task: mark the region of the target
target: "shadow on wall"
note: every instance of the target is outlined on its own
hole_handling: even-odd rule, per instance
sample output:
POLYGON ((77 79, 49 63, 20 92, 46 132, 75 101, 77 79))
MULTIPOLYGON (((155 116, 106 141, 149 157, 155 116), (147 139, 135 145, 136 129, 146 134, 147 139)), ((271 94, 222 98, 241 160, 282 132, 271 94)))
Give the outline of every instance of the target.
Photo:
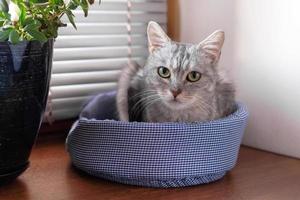
POLYGON ((226 37, 221 59, 219 65, 229 70, 231 75, 236 81, 238 99, 248 105, 250 112, 250 119, 243 143, 250 146, 300 158, 300 90, 299 67, 300 59, 299 55, 300 49, 300 25, 299 21, 300 15, 299 9, 300 4, 299 0, 291 0, 287 2, 280 0, 245 0, 241 1, 237 0, 169 0, 169 34, 174 39, 184 42, 198 43, 216 29, 224 29, 226 37))
POLYGON ((235 22, 234 21, 236 17, 234 9, 235 0, 169 0, 168 3, 169 8, 168 21, 168 31, 171 38, 178 41, 189 43, 194 43, 196 44, 200 42, 216 30, 221 29, 225 31, 225 43, 222 52, 222 57, 219 64, 223 67, 228 70, 230 75, 235 74, 230 71, 234 71, 233 67, 235 66, 233 62, 234 61, 232 52, 234 51, 234 42, 235 34, 233 26, 235 22))
POLYGON ((244 144, 283 154, 300 158, 300 148, 299 144, 300 140, 300 80, 299 78, 300 70, 299 66, 300 60, 299 54, 300 50, 300 25, 299 21, 300 15, 299 10, 300 2, 296 0, 285 1, 281 0, 245 0, 235 2, 236 23, 234 25, 236 35, 235 38, 234 56, 236 68, 235 73, 239 93, 238 96, 242 101, 246 102, 250 109, 251 115, 248 128, 245 135, 244 144))

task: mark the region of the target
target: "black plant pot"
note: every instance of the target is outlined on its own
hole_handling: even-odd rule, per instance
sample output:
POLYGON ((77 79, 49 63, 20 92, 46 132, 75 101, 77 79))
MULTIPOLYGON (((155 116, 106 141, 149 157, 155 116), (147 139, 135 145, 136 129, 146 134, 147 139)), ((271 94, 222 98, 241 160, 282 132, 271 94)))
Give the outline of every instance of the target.
POLYGON ((37 136, 41 123, 47 100, 52 65, 53 45, 53 38, 44 43, 36 41, 24 42, 17 45, 13 45, 7 42, 0 42, 0 184, 13 179, 25 171, 28 166, 28 161, 31 150, 37 136))

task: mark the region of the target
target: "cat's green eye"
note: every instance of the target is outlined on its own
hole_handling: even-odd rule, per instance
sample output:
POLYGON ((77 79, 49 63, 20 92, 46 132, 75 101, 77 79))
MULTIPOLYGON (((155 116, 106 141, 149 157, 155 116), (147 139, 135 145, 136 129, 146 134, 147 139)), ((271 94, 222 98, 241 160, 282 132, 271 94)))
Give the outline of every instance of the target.
POLYGON ((157 71, 160 77, 165 78, 170 78, 171 74, 169 69, 165 67, 159 67, 157 71))
POLYGON ((191 82, 195 82, 199 80, 200 80, 201 76, 201 73, 194 71, 190 72, 187 76, 187 80, 191 82))

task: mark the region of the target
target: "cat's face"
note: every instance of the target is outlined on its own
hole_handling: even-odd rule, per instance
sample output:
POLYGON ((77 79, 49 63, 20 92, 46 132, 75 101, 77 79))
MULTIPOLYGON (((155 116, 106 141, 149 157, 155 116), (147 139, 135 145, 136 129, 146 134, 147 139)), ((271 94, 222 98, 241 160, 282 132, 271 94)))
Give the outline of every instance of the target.
POLYGON ((171 41, 156 23, 150 23, 148 29, 149 46, 150 54, 144 69, 144 74, 149 90, 156 93, 160 101, 173 109, 182 109, 201 102, 201 104, 206 103, 215 92, 215 84, 218 77, 218 70, 216 67, 220 54, 220 50, 224 40, 224 36, 223 32, 216 32, 210 36, 200 44, 196 45, 182 44, 171 41))

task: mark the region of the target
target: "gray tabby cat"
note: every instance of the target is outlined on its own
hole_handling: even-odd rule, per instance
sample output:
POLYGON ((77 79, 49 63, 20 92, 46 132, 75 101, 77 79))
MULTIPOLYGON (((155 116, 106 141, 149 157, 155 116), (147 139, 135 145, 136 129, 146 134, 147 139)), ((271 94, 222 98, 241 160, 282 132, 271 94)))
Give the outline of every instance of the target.
POLYGON ((178 43, 170 40, 161 27, 155 22, 149 22, 147 31, 150 54, 144 67, 142 67, 135 63, 125 67, 119 79, 117 95, 117 108, 120 120, 125 121, 167 122, 183 122, 206 121, 221 118, 233 112, 235 107, 234 88, 231 82, 225 80, 217 64, 219 60, 224 39, 224 32, 220 31, 215 32, 199 44, 195 45, 178 43))

